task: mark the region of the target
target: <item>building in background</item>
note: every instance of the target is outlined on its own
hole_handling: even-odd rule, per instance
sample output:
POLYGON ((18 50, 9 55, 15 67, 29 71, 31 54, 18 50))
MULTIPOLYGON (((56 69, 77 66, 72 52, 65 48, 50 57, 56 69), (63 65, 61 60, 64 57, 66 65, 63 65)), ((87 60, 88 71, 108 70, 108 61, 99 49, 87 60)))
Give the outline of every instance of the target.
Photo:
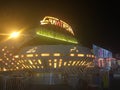
POLYGON ((95 62, 94 60, 95 66, 101 67, 99 68, 104 68, 110 70, 110 68, 114 66, 116 64, 116 60, 117 59, 113 58, 113 56, 112 52, 108 50, 98 46, 94 44, 93 45, 93 52, 95 56, 95 62))

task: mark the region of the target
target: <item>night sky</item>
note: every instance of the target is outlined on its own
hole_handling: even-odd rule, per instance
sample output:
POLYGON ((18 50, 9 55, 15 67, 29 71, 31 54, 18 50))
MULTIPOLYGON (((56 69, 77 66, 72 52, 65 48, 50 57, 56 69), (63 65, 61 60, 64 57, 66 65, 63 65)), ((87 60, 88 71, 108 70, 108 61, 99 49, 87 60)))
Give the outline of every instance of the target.
POLYGON ((78 0, 31 0, 0 0, 0 33, 8 33, 15 30, 25 29, 37 26, 40 24, 40 19, 41 21, 44 17, 45 16, 52 16, 60 19, 68 23, 72 27, 77 39, 79 40, 80 44, 87 47, 92 48, 92 44, 95 44, 110 51, 114 53, 120 53, 120 35, 118 31, 120 30, 120 13, 119 15, 120 10, 120 6, 118 1, 116 0, 87 0, 89 1, 82 0, 84 1, 78 0))

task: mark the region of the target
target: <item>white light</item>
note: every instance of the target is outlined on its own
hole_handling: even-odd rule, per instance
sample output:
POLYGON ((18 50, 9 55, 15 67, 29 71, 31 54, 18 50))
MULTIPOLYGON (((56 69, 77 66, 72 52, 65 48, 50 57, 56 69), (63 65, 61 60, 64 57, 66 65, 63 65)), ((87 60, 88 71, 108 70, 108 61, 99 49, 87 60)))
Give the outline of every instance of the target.
POLYGON ((14 38, 18 37, 20 33, 18 32, 12 32, 14 33, 10 34, 10 38, 14 38))

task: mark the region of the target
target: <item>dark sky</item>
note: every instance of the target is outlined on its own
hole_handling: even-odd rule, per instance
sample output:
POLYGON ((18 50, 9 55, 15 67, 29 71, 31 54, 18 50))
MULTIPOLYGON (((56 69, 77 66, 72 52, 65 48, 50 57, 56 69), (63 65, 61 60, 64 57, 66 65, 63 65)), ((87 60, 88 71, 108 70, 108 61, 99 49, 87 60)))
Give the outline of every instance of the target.
POLYGON ((78 40, 79 40, 80 44, 84 45, 84 46, 92 48, 92 44, 95 44, 108 50, 109 50, 114 53, 119 53, 120 51, 120 47, 119 49, 120 43, 120 35, 118 31, 120 30, 120 13, 119 15, 120 10, 120 6, 118 1, 116 0, 87 0, 89 1, 81 0, 42 0, 4 0, 0 0, 0 32, 3 33, 9 33, 10 31, 24 29, 29 28, 34 26, 38 26, 40 24, 39 21, 42 20, 44 16, 48 15, 53 16, 62 20, 68 23, 73 29, 78 40))

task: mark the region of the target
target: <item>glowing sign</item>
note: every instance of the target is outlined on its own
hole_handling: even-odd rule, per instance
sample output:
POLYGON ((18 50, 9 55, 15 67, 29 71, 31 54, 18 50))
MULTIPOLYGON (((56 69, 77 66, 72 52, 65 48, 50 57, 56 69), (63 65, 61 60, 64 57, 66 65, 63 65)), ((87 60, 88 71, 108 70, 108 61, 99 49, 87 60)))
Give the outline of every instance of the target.
POLYGON ((69 25, 65 22, 56 18, 48 16, 45 16, 43 20, 39 22, 42 24, 40 25, 49 24, 56 25, 63 28, 69 32, 74 35, 73 31, 70 25, 69 25))

